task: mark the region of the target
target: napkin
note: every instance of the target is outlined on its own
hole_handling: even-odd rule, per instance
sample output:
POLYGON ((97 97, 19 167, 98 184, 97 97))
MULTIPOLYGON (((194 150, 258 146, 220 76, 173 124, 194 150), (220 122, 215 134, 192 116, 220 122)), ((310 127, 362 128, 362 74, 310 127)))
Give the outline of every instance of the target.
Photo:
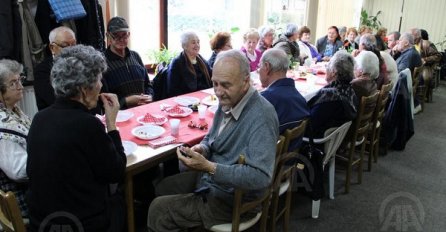
POLYGON ((177 139, 174 137, 170 135, 168 136, 163 137, 153 140, 149 141, 148 144, 151 147, 155 149, 156 148, 164 146, 170 144, 176 143, 177 139))

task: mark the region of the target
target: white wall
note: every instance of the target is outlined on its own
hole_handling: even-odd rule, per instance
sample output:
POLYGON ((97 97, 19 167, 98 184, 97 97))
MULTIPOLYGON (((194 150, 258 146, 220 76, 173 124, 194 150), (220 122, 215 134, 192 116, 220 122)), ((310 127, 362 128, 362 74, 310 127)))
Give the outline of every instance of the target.
POLYGON ((374 16, 379 9, 382 13, 379 18, 384 27, 388 28, 388 31, 398 30, 399 20, 402 15, 401 32, 404 32, 411 28, 416 27, 428 31, 430 39, 432 42, 436 43, 443 40, 446 33, 446 21, 444 15, 446 11, 446 1, 442 0, 373 0, 364 0, 364 8, 374 16), (401 9, 404 1, 404 9, 401 15, 401 9))

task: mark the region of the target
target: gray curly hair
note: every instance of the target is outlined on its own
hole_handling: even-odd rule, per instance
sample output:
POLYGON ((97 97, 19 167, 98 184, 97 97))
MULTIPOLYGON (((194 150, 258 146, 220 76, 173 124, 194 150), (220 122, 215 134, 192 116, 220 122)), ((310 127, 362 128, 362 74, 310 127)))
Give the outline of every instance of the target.
POLYGON ((6 59, 1 59, 0 62, 0 87, 1 93, 5 93, 6 91, 6 83, 7 78, 13 75, 21 74, 23 71, 23 65, 17 62, 17 61, 6 59))
POLYGON ((342 82, 349 82, 353 79, 354 75, 353 71, 355 66, 355 61, 352 55, 351 55, 345 51, 339 51, 334 54, 334 55, 330 60, 327 67, 327 72, 329 72, 333 73, 337 80, 338 80, 342 82))
POLYGON ((107 65, 103 54, 90 46, 80 45, 64 48, 59 56, 56 57, 54 63, 51 73, 52 86, 54 87, 56 97, 70 98, 75 97, 80 95, 80 91, 83 86, 91 90, 95 85, 98 79, 102 78, 102 73, 106 71, 107 65))

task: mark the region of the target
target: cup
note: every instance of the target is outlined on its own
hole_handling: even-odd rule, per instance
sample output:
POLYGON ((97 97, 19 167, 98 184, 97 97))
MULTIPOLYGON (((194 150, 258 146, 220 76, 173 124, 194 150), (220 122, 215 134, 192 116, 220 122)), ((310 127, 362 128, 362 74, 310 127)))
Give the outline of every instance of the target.
POLYGON ((205 105, 200 104, 199 106, 198 104, 198 110, 199 118, 200 120, 204 120, 206 115, 207 106, 205 105))
POLYGON ((170 125, 171 133, 172 136, 177 137, 179 135, 179 131, 180 121, 179 119, 170 119, 169 121, 170 125))

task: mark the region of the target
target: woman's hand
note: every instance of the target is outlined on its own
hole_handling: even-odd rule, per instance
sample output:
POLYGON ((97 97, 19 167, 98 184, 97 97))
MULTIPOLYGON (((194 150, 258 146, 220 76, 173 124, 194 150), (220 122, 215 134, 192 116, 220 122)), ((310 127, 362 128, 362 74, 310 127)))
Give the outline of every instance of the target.
POLYGON ((142 95, 133 95, 126 97, 126 105, 130 107, 147 104, 148 103, 152 102, 152 96, 150 95, 146 95, 140 94, 142 95))
POLYGON ((109 131, 116 130, 116 118, 120 107, 118 99, 116 95, 111 93, 101 93, 100 96, 101 100, 103 103, 104 108, 105 112, 106 124, 108 132, 109 131))

